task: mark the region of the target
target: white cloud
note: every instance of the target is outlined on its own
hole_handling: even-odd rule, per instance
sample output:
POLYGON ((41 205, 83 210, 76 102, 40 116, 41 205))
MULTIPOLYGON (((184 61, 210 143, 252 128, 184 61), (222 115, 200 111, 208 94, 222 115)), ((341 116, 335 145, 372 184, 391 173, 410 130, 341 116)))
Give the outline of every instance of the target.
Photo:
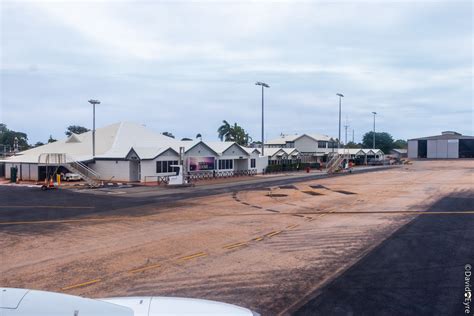
POLYGON ((334 135, 337 116, 335 92, 345 93, 344 109, 358 135, 371 128, 370 111, 377 108, 381 125, 398 138, 431 133, 437 125, 450 125, 461 132, 472 133, 472 100, 472 2, 396 1, 229 1, 69 1, 4 1, 2 10, 1 89, 0 121, 31 134, 32 140, 44 140, 51 132, 60 138, 64 128, 59 124, 45 129, 36 119, 45 112, 56 122, 88 124, 90 110, 84 102, 92 96, 103 100, 98 124, 132 120, 171 130, 177 135, 189 136, 198 131, 212 139, 222 118, 240 123, 255 135, 259 135, 259 90, 252 84, 258 80, 268 81, 272 86, 267 95, 267 135, 275 136, 282 132, 317 131, 334 135), (180 125, 184 113, 195 118, 180 125), (439 112, 446 116, 446 121, 441 122, 439 112), (69 118, 64 109, 75 114, 69 118))

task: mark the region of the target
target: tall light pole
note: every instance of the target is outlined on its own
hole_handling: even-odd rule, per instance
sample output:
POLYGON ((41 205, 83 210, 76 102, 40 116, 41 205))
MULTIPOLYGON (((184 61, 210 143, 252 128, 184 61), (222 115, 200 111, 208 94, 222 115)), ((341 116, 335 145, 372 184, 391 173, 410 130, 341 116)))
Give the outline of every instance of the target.
POLYGON ((347 122, 346 121, 346 125, 344 125, 345 129, 345 142, 344 146, 346 149, 347 145, 347 131, 349 126, 347 122))
POLYGON ((257 85, 261 86, 262 92, 262 115, 261 120, 262 118, 261 134, 262 152, 262 156, 264 156, 264 88, 268 88, 271 87, 267 84, 263 82, 256 82, 255 85, 257 85))
POLYGON ((335 95, 339 96, 339 118, 338 141, 338 149, 340 149, 341 135, 341 100, 344 96, 343 94, 339 93, 338 93, 335 95))
POLYGON ((100 104, 100 101, 92 99, 88 101, 88 102, 93 105, 93 122, 92 139, 92 149, 93 159, 95 156, 95 106, 96 104, 100 104))
POLYGON ((375 149, 375 117, 377 113, 376 112, 372 112, 373 116, 373 149, 375 149))

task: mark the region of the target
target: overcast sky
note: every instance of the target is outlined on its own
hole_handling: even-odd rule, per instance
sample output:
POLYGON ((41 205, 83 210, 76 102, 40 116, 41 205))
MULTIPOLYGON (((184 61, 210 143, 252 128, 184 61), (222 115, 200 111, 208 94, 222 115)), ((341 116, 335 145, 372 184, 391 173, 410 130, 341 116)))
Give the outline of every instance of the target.
POLYGON ((453 130, 473 136, 473 6, 471 1, 252 1, 1 1, 1 93, 0 120, 11 129, 27 132, 30 142, 46 141, 48 137, 63 138, 67 125, 92 126, 92 109, 87 100, 94 97, 103 103, 97 107, 97 127, 124 120, 140 123, 158 132, 169 131, 178 137, 193 137, 200 132, 208 140, 216 140, 218 127, 223 119, 242 125, 256 140, 260 139, 261 91, 254 81, 266 81, 271 87, 265 91, 266 139, 273 138, 282 133, 322 133, 338 137, 338 92, 345 94, 342 104, 343 124, 348 119, 350 140, 355 129, 355 141, 360 141, 363 134, 372 129, 372 110, 377 112, 377 130, 391 133, 394 137, 403 139, 438 134, 443 130, 453 130))

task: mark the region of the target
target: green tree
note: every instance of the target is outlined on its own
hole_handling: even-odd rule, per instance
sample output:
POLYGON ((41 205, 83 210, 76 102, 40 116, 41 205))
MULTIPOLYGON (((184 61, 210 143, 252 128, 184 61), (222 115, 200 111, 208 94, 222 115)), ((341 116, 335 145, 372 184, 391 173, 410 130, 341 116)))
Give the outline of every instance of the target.
POLYGON ((45 143, 39 141, 37 142, 33 145, 33 147, 37 147, 45 145, 43 144, 45 143))
POLYGON ((234 141, 240 145, 244 146, 248 146, 252 139, 248 133, 240 126, 238 126, 235 122, 233 127, 233 129, 232 127, 234 137, 234 141))
MULTIPOLYGON (((394 142, 393 138, 389 133, 383 132, 378 132, 380 133, 375 133, 375 148, 381 150, 385 153, 389 153, 394 147, 394 142)), ((373 146, 373 131, 364 134, 362 143, 365 149, 366 148, 372 148, 373 146)))
POLYGON ((163 132, 162 134, 166 136, 171 138, 175 138, 175 136, 170 132, 163 132))
POLYGON ((187 137, 183 138, 182 137, 181 141, 192 141, 192 139, 190 138, 185 138, 187 137))
POLYGON ((77 134, 81 134, 90 131, 90 130, 82 126, 75 125, 72 125, 68 126, 66 131, 65 132, 65 133, 68 137, 72 135, 72 133, 77 134))
POLYGON ((198 137, 201 141, 202 139, 202 135, 199 133, 198 133, 195 138, 198 139, 198 137))
POLYGON ((233 131, 232 130, 232 126, 225 120, 223 120, 223 125, 220 126, 217 131, 218 132, 218 136, 221 141, 232 141, 233 135, 232 136, 233 131))
POLYGON ((13 131, 14 130, 9 130, 5 124, 1 123, 0 124, 0 144, 3 145, 8 146, 12 149, 14 148, 15 144, 15 138, 17 139, 18 143, 18 149, 20 150, 24 150, 28 148, 29 147, 28 142, 28 138, 26 133, 13 131))
POLYGON ((405 140, 400 139, 396 140, 393 144, 393 148, 400 149, 407 149, 408 145, 407 141, 405 140))
POLYGON ((346 144, 346 148, 360 148, 362 147, 361 144, 358 144, 354 142, 351 141, 346 144))
POLYGON ((53 135, 50 135, 48 141, 48 143, 52 143, 58 141, 51 136, 53 135))
POLYGON ((232 141, 244 146, 248 146, 252 139, 248 133, 240 126, 235 122, 234 125, 230 125, 226 120, 223 120, 223 125, 220 126, 217 131, 218 132, 218 136, 221 141, 232 141))

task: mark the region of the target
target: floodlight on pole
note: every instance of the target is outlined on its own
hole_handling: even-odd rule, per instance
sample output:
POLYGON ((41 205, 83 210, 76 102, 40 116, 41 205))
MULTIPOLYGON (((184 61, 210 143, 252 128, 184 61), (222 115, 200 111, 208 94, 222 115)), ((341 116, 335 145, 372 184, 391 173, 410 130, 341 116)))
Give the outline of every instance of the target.
POLYGON ((100 101, 92 99, 88 101, 88 102, 93 105, 93 121, 92 138, 92 151, 93 159, 95 156, 95 106, 96 104, 100 104, 100 101))
POLYGON ((373 149, 375 149, 375 119, 377 112, 372 112, 373 116, 373 149))
POLYGON ((344 96, 343 94, 339 93, 335 94, 338 96, 339 96, 339 119, 338 136, 338 147, 336 148, 340 149, 341 135, 341 100, 344 96))
POLYGON ((261 134, 262 156, 264 156, 264 88, 268 88, 271 87, 267 84, 263 82, 256 82, 255 85, 261 86, 262 92, 262 115, 261 120, 262 118, 261 134))

